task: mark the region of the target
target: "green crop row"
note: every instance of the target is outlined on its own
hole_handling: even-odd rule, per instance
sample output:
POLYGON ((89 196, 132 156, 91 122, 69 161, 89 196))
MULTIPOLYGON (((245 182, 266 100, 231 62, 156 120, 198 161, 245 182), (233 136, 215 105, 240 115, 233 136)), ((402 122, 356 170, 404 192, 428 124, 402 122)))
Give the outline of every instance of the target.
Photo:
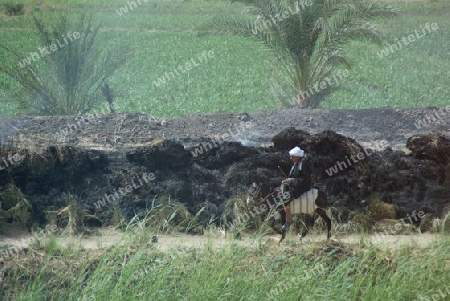
MULTIPOLYGON (((64 10, 71 14, 82 11, 92 11, 95 19, 102 22, 103 28, 100 37, 105 46, 113 49, 124 44, 135 50, 135 56, 130 57, 129 63, 113 76, 109 83, 115 94, 115 101, 122 112, 142 112, 157 116, 173 117, 202 112, 212 112, 220 110, 235 112, 278 109, 281 105, 271 93, 271 87, 277 67, 272 54, 257 41, 238 37, 214 34, 203 35, 197 31, 200 27, 219 14, 239 14, 243 7, 223 1, 204 1, 182 2, 142 1, 131 11, 120 16, 115 10, 126 5, 125 1, 87 1, 45 1, 43 6, 34 6, 28 1, 29 10, 34 7, 35 13, 42 18, 52 19, 59 11, 64 10), (214 57, 190 70, 170 77, 167 83, 158 86, 154 82, 195 58, 204 51, 214 51, 214 57)), ((380 20, 385 36, 380 45, 367 41, 353 42, 347 49, 353 64, 349 74, 321 105, 322 108, 357 109, 387 106, 398 107, 421 107, 430 105, 447 106, 450 93, 448 87, 450 75, 450 3, 443 2, 421 3, 392 3, 404 11, 396 18, 380 20), (418 30, 428 22, 437 23, 438 29, 397 50, 390 52, 386 57, 380 57, 380 52, 418 30)), ((25 54, 35 51, 41 46, 32 31, 32 21, 30 12, 23 16, 13 17, 4 17, 0 25, 0 40, 25 54)), ((10 101, 7 92, 18 89, 4 76, 0 75, 0 116, 11 116, 16 113, 15 104, 10 101)), ((0 53, 0 59, 5 60, 11 59, 0 53)), ((12 59, 10 64, 19 64, 12 59)))

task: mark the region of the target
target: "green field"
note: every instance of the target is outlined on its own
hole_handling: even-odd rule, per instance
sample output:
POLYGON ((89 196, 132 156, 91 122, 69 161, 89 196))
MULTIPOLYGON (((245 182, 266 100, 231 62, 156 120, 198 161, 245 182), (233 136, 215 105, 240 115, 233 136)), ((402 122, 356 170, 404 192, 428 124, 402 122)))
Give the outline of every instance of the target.
MULTIPOLYGON (((129 63, 116 73, 109 82, 116 95, 115 100, 121 112, 142 112, 157 116, 173 117, 202 112, 212 112, 220 110, 235 112, 278 109, 282 105, 271 95, 270 89, 273 78, 273 56, 258 41, 232 36, 198 34, 198 28, 219 14, 238 14, 244 9, 242 5, 218 1, 172 2, 153 1, 145 2, 121 16, 115 11, 126 5, 126 1, 86 1, 45 1, 39 6, 33 1, 21 1, 27 4, 25 16, 9 17, 3 14, 0 26, 0 41, 14 47, 24 54, 34 51, 40 46, 32 29, 31 11, 45 19, 54 17, 60 11, 67 11, 71 14, 88 11, 93 12, 95 19, 104 22, 100 37, 105 46, 114 49, 119 46, 129 46, 135 50, 135 56, 131 58, 129 63), (205 51, 214 51, 214 58, 172 79, 159 87, 152 82, 205 51)), ((383 44, 379 45, 366 41, 355 42, 347 48, 353 64, 350 74, 322 104, 322 108, 358 109, 388 106, 397 107, 421 107, 430 105, 447 106, 450 93, 448 87, 450 74, 450 2, 391 3, 403 11, 398 17, 379 21, 385 33, 383 44), (437 22, 439 29, 430 33, 384 58, 378 57, 377 52, 424 26, 426 22, 437 22)), ((16 89, 5 76, 0 76, 0 116, 13 116, 17 111, 6 95, 6 91, 16 89)), ((0 52, 0 57, 5 61, 5 56, 0 52)), ((0 4, 9 2, 1 0, 0 4)))

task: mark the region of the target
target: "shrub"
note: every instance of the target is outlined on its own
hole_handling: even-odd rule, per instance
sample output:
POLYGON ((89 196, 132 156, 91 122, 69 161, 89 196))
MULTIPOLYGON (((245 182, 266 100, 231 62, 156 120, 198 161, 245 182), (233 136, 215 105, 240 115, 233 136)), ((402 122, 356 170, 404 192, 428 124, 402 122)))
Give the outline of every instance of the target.
POLYGON ((368 207, 368 210, 373 220, 376 221, 383 219, 395 219, 396 217, 396 209, 395 205, 386 203, 379 200, 379 199, 375 197, 370 200, 368 207))
POLYGON ((420 221, 420 228, 421 232, 432 231, 433 229, 433 219, 434 219, 432 214, 431 213, 427 213, 420 221))
POLYGON ((4 4, 4 7, 7 15, 12 16, 16 16, 23 15, 24 13, 24 4, 12 3, 6 3, 8 4, 4 4))
POLYGON ((402 234, 400 235, 412 234, 417 232, 416 228, 411 224, 406 224, 401 221, 403 220, 389 219, 383 219, 376 222, 373 228, 374 231, 378 233, 386 233, 392 235, 397 235, 402 234))
POLYGON ((349 222, 350 222, 359 226, 356 230, 370 231, 372 230, 372 221, 371 217, 367 214, 362 213, 358 212, 352 212, 349 217, 349 222))
POLYGON ((0 189, 0 226, 4 220, 8 220, 13 222, 17 222, 25 227, 29 230, 31 230, 32 217, 31 216, 31 210, 32 206, 20 189, 12 183, 10 183, 0 189))

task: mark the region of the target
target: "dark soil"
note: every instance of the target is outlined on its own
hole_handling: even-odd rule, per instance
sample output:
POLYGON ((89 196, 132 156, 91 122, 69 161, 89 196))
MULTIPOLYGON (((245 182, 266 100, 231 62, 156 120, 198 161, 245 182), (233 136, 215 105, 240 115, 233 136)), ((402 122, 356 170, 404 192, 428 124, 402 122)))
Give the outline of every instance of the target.
POLYGON ((450 204, 450 149, 448 112, 436 108, 416 109, 381 108, 366 110, 311 110, 295 109, 263 112, 252 114, 234 114, 222 112, 211 114, 201 114, 175 119, 156 118, 143 114, 113 114, 98 116, 25 117, 13 119, 7 118, 0 119, 2 157, 8 161, 8 154, 19 153, 24 159, 10 164, 0 171, 0 189, 14 184, 33 205, 33 222, 47 223, 44 211, 59 209, 67 205, 69 198, 75 198, 93 216, 98 218, 96 225, 107 223, 110 213, 106 206, 98 206, 98 201, 118 203, 122 214, 129 219, 148 208, 155 196, 168 195, 186 204, 193 213, 203 207, 208 208, 202 216, 206 220, 213 214, 220 213, 224 201, 237 195, 243 195, 252 182, 269 182, 276 186, 283 178, 277 166, 288 173, 290 163, 286 151, 297 144, 304 148, 313 167, 315 185, 327 192, 329 205, 342 206, 345 217, 351 210, 365 211, 362 202, 377 193, 382 201, 397 204, 399 218, 415 210, 422 210, 439 218, 450 204), (150 174, 154 174, 154 181, 143 181, 150 174), (335 172, 329 172, 332 167, 336 168, 335 172), (416 125, 421 120, 420 130, 416 125))
POLYGON ((404 149, 407 138, 416 134, 435 133, 448 134, 450 130, 449 116, 450 110, 432 107, 424 109, 402 109, 388 108, 357 110, 309 110, 293 108, 288 110, 268 111, 251 114, 234 114, 223 112, 211 114, 198 114, 182 118, 174 119, 155 118, 144 114, 113 114, 84 118, 80 116, 41 117, 5 118, 0 119, 1 141, 5 142, 13 137, 19 143, 25 147, 44 147, 48 145, 63 145, 82 146, 99 149, 119 149, 123 147, 135 147, 146 144, 156 138, 173 139, 187 146, 193 146, 209 138, 225 135, 227 141, 238 141, 246 145, 258 146, 271 144, 272 137, 286 127, 296 127, 312 134, 330 130, 354 139, 362 144, 386 140, 393 149, 404 149), (414 124, 419 121, 425 121, 427 124, 419 129, 414 124), (62 131, 68 131, 67 135, 54 135, 62 131), (440 112, 441 118, 436 117, 436 112, 440 112))

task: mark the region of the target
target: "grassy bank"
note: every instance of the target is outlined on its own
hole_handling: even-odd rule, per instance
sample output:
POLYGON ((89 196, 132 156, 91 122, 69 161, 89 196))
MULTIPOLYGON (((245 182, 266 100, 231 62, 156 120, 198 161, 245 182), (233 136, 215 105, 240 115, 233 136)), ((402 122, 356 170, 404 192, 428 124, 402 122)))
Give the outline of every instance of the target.
POLYGON ((1 294, 2 300, 202 300, 404 300, 427 300, 440 291, 445 292, 450 282, 450 238, 443 236, 425 248, 406 246, 396 249, 385 249, 368 242, 362 237, 358 244, 346 244, 338 242, 302 244, 291 238, 282 248, 262 243, 263 237, 245 238, 241 240, 226 240, 218 246, 211 235, 202 247, 188 247, 175 244, 162 249, 158 243, 151 243, 151 234, 146 228, 133 233, 129 232, 119 243, 107 249, 88 251, 73 246, 62 247, 52 238, 40 246, 29 249, 29 254, 20 254, 0 265, 3 277, 1 294))
MULTIPOLYGON (((170 2, 151 1, 143 3, 127 13, 121 15, 116 11, 125 5, 126 1, 53 1, 38 6, 32 1, 25 1, 28 11, 24 16, 12 17, 2 16, 0 27, 0 40, 15 47, 25 54, 35 51, 41 46, 32 31, 31 10, 44 19, 52 19, 61 9, 71 14, 83 11, 91 11, 96 19, 103 22, 103 30, 100 36, 105 46, 113 48, 119 45, 128 45, 136 50, 136 54, 125 67, 110 80, 120 112, 142 112, 157 116, 173 117, 202 112, 211 112, 222 110, 235 112, 267 110, 279 108, 281 104, 270 95, 270 88, 273 78, 272 55, 255 41, 236 37, 217 35, 200 35, 196 29, 218 14, 239 14, 244 7, 221 1, 170 2), (214 57, 187 72, 174 77, 166 83, 158 86, 155 82, 165 74, 198 57, 203 51, 214 51, 214 57)), ((349 75, 321 106, 324 108, 344 108, 355 109, 388 106, 403 107, 420 107, 429 105, 446 106, 450 95, 448 85, 450 57, 448 50, 450 46, 450 3, 446 2, 391 3, 403 11, 399 17, 380 21, 386 35, 381 46, 368 42, 354 42, 348 50, 354 63, 349 75), (381 58, 379 52, 424 26, 428 22, 436 22, 439 28, 404 47, 381 58)), ((10 102, 6 92, 17 89, 7 78, 0 76, 0 116, 13 116, 17 111, 14 104, 10 102)), ((0 54, 2 60, 10 59, 0 54)), ((0 5, 9 1, 1 0, 0 5)), ((11 64, 19 63, 11 59, 11 64)))

